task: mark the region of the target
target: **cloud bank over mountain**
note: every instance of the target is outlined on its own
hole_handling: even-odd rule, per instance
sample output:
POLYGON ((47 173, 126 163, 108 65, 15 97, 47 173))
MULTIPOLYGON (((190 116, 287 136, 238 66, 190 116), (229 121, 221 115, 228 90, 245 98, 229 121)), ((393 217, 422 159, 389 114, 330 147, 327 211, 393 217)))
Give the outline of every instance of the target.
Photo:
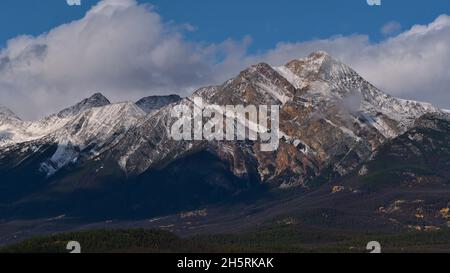
POLYGON ((365 35, 356 35, 347 37, 339 36, 328 39, 296 43, 280 43, 276 48, 265 55, 264 59, 269 62, 282 62, 314 50, 324 50, 346 63, 356 70, 364 77, 383 90, 391 94, 405 98, 428 101, 442 107, 448 107, 450 103, 450 57, 450 16, 442 15, 428 25, 417 25, 406 31, 396 36, 379 43, 371 43, 369 37, 365 35))
POLYGON ((200 86, 220 83, 249 65, 263 61, 273 65, 283 64, 289 60, 302 57, 313 51, 324 50, 356 69, 360 74, 385 91, 401 97, 428 101, 442 107, 450 108, 450 70, 450 17, 444 14, 428 25, 419 25, 379 43, 371 43, 368 35, 337 36, 327 39, 287 43, 281 42, 272 50, 259 54, 249 54, 247 48, 252 43, 250 35, 241 41, 227 40, 217 44, 189 41, 185 37, 185 32, 196 30, 189 23, 178 25, 164 21, 151 6, 138 4, 135 0, 102 0, 81 19, 59 26, 37 37, 20 36, 8 41, 7 46, 0 50, 0 103, 10 108, 23 118, 34 119, 68 105, 72 102, 99 91, 114 101, 134 99, 155 94, 177 93, 185 96, 200 86))

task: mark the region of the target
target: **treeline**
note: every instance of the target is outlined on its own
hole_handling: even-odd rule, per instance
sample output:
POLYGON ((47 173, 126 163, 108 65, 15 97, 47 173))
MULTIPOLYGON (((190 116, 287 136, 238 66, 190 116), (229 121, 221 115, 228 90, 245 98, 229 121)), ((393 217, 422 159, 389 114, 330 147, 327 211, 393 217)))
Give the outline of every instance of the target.
POLYGON ((29 239, 17 244, 0 249, 0 253, 68 253, 66 246, 69 241, 79 241, 82 253, 112 253, 116 252, 133 253, 208 253, 212 252, 231 253, 280 252, 285 253, 314 252, 367 252, 366 246, 369 241, 377 241, 381 243, 383 252, 450 252, 450 229, 430 232, 406 232, 391 234, 364 234, 334 230, 307 230, 284 226, 279 226, 273 228, 241 234, 197 236, 186 238, 181 238, 167 231, 157 230, 132 229, 128 230, 98 230, 61 234, 45 237, 29 239))

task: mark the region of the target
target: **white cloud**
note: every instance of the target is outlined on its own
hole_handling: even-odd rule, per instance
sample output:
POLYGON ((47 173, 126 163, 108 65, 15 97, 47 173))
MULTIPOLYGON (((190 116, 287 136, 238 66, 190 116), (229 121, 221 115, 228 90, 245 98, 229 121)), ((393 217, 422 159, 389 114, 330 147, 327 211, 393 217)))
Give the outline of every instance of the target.
POLYGON ((382 27, 380 30, 381 33, 386 36, 397 34, 402 30, 402 27, 400 23, 395 21, 391 21, 382 26, 382 27))
POLYGON ((450 17, 443 15, 430 24, 418 26, 377 44, 371 43, 368 36, 362 35, 332 37, 328 39, 293 43, 280 43, 273 49, 262 54, 251 55, 246 52, 252 38, 247 37, 241 41, 227 40, 219 44, 209 44, 189 42, 183 38, 183 32, 196 30, 189 23, 178 25, 166 22, 148 5, 140 5, 134 0, 102 0, 81 19, 55 28, 37 37, 25 36, 16 37, 8 42, 6 48, 0 51, 0 104, 5 104, 22 117, 33 118, 56 111, 98 91, 102 92, 113 101, 135 99, 152 94, 173 93, 186 94, 201 86, 220 83, 247 66, 263 61, 276 65, 307 55, 312 51, 325 50, 356 69, 364 77, 385 91, 402 97, 430 101, 440 106, 450 106, 450 56, 450 17))
POLYGON ((80 20, 62 25, 38 37, 21 36, 9 41, 6 48, 0 51, 0 101, 4 102, 22 116, 29 118, 55 111, 97 91, 103 92, 113 100, 137 99, 141 96, 164 92, 174 92, 193 89, 201 85, 209 83, 212 78, 211 69, 213 58, 209 53, 199 49, 199 45, 184 41, 179 27, 164 23, 158 14, 148 5, 138 5, 135 0, 104 0, 95 6, 80 20))

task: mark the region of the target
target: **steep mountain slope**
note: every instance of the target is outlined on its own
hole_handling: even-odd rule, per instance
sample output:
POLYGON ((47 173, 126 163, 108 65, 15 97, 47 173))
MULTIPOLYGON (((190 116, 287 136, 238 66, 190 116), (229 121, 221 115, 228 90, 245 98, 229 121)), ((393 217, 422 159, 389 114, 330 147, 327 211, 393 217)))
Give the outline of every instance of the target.
MULTIPOLYGON (((396 138, 387 142, 378 149, 367 162, 361 164, 359 168, 350 174, 332 181, 313 194, 309 201, 303 199, 305 207, 309 207, 308 203, 314 204, 314 200, 321 200, 321 204, 315 204, 316 218, 321 218, 320 213, 326 212, 329 218, 325 221, 335 228, 340 223, 347 228, 354 228, 361 226, 369 229, 371 225, 375 227, 382 226, 390 228, 429 231, 450 227, 450 217, 449 213, 450 201, 450 117, 439 114, 426 114, 418 119, 410 130, 396 138)), ((314 212, 303 212, 304 215, 312 215, 314 212)))
MULTIPOLYGON (((342 177, 331 179, 314 189, 307 190, 293 189, 288 191, 262 192, 250 199, 236 201, 228 205, 204 206, 199 210, 175 214, 160 218, 129 223, 97 224, 96 228, 144 227, 149 228, 161 228, 184 235, 241 233, 266 228, 279 231, 278 236, 289 236, 294 232, 320 230, 327 234, 347 232, 354 235, 361 232, 384 233, 392 232, 404 234, 408 231, 419 232, 415 235, 427 236, 438 230, 447 231, 450 224, 450 181, 449 177, 450 155, 450 118, 437 114, 427 114, 416 121, 412 128, 403 134, 382 144, 367 162, 363 163, 354 171, 342 177)), ((439 246, 439 241, 433 243, 439 246)), ((417 243, 412 239, 411 244, 417 243)))

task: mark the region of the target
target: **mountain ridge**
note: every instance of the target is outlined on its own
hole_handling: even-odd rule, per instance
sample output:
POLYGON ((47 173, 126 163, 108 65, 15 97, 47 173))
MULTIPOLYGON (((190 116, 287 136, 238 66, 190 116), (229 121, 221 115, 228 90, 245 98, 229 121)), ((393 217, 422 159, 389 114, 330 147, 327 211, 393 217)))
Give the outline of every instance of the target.
POLYGON ((114 206, 118 215, 138 215, 166 213, 189 208, 263 189, 300 189, 307 192, 326 182, 333 181, 359 171, 362 164, 371 160, 380 148, 408 132, 423 115, 443 115, 442 111, 428 104, 398 99, 384 93, 366 81, 353 70, 325 53, 319 52, 302 59, 294 60, 282 67, 275 67, 262 63, 252 66, 220 85, 200 88, 187 98, 162 99, 166 105, 161 106, 159 97, 142 98, 142 102, 150 100, 148 114, 136 103, 131 102, 111 104, 96 93, 94 101, 106 105, 85 109, 68 119, 63 117, 57 129, 42 137, 5 146, 0 151, 0 177, 5 180, 3 187, 15 193, 13 205, 6 205, 5 214, 11 210, 34 214, 32 208, 46 207, 53 213, 110 214, 107 204, 114 206), (198 107, 193 103, 196 96, 202 97, 205 105, 280 105, 280 144, 278 150, 271 152, 261 151, 259 141, 176 141, 171 138, 170 129, 175 120, 170 111, 177 106, 198 107), (78 203, 87 197, 90 205, 92 211, 78 203), (15 192, 14 183, 24 185, 24 189, 15 192), (30 176, 36 180, 33 185, 29 185, 30 176), (21 183, 16 182, 19 175, 21 183))
MULTIPOLYGON (((410 127, 415 119, 428 112, 439 112, 439 109, 424 104, 396 99, 383 93, 364 80, 355 72, 346 66, 333 59, 327 54, 318 52, 312 54, 303 61, 291 61, 306 63, 308 67, 316 65, 313 71, 323 73, 324 63, 331 63, 340 69, 332 68, 330 73, 337 83, 330 86, 330 82, 314 76, 312 82, 305 78, 303 89, 295 88, 295 82, 290 82, 288 78, 277 72, 281 68, 275 68, 263 63, 255 65, 243 71, 236 77, 219 86, 208 87, 199 89, 190 97, 180 103, 191 107, 194 96, 200 96, 210 103, 223 105, 230 104, 280 104, 286 116, 292 115, 293 119, 303 116, 309 117, 304 120, 305 124, 312 124, 326 128, 331 126, 332 130, 338 130, 340 135, 347 136, 349 148, 356 145, 362 138, 355 131, 364 131, 381 144, 385 139, 392 138, 399 135, 410 127), (331 95, 343 92, 350 88, 355 89, 364 95, 358 100, 362 107, 349 111, 340 105, 345 96, 331 97, 320 92, 318 97, 317 90, 325 89, 331 95), (342 68, 344 75, 352 75, 347 78, 340 77, 341 73, 334 73, 342 68), (336 121, 336 116, 343 114, 348 116, 336 121), (320 117, 318 123, 314 116, 320 117), (376 109, 381 104, 383 109, 376 109), (322 116, 330 116, 327 120, 322 116), (406 113, 401 113, 404 107, 406 113), (375 100, 375 105, 370 104, 375 100)), ((152 139, 154 132, 163 132, 162 143, 160 135, 153 137, 159 141, 145 148, 147 144, 136 138, 134 144, 128 141, 121 149, 127 151, 126 155, 120 157, 121 165, 128 173, 127 166, 141 165, 136 172, 140 173, 151 167, 154 161, 150 160, 143 161, 131 159, 135 150, 140 156, 143 152, 149 159, 156 155, 161 161, 163 154, 171 155, 171 146, 176 147, 178 155, 181 151, 187 152, 191 149, 198 149, 199 145, 192 143, 174 143, 170 141, 167 129, 170 125, 169 108, 159 112, 157 116, 149 118, 148 123, 153 125, 147 128, 143 125, 138 135, 145 136, 146 140, 152 139), (153 124, 158 121, 164 121, 162 125, 155 131, 153 124), (159 150, 160 147, 168 147, 166 151, 159 150), (130 164, 124 162, 129 159, 134 162, 130 164)), ((295 143, 310 153, 321 153, 322 157, 327 157, 327 151, 322 151, 323 142, 313 143, 309 141, 313 136, 299 136, 289 135, 286 131, 292 131, 292 127, 282 122, 281 126, 282 134, 288 143, 295 143)), ((364 144, 368 147, 358 152, 363 157, 367 157, 370 152, 376 148, 371 140, 372 144, 364 144)), ((317 158, 310 158, 306 155, 307 164, 317 171, 317 158)), ((242 173, 247 171, 235 169, 235 173, 242 173)), ((264 155, 259 153, 260 161, 264 155)), ((258 166, 265 169, 270 166, 258 166)), ((308 78, 313 74, 307 72, 308 78)), ((325 158, 318 161, 328 161, 325 158)), ((236 159, 229 153, 229 157, 236 159)), ((331 146, 335 141, 330 141, 331 146)))

